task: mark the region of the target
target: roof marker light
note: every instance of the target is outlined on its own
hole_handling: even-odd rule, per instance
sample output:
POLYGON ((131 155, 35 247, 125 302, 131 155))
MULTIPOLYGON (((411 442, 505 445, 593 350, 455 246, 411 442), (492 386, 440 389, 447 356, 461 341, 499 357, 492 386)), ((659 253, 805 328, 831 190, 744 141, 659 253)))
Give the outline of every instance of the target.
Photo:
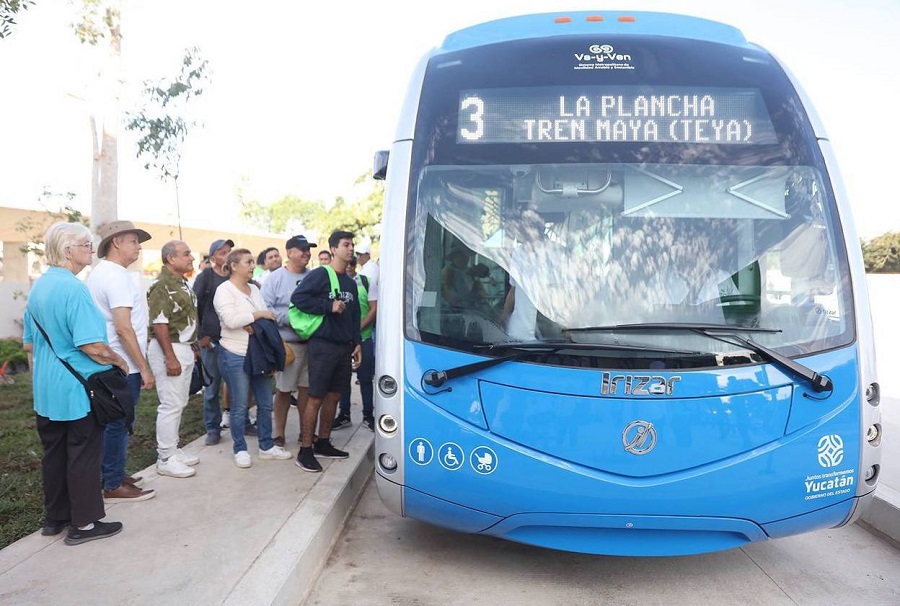
POLYGON ((558 17, 553 21, 556 23, 569 23, 573 20, 569 17, 558 17))
POLYGON ((604 21, 604 17, 599 15, 591 15, 586 17, 586 21, 591 22, 600 22, 604 21))
POLYGON ((635 22, 636 18, 632 16, 619 16, 618 19, 619 22, 635 22))

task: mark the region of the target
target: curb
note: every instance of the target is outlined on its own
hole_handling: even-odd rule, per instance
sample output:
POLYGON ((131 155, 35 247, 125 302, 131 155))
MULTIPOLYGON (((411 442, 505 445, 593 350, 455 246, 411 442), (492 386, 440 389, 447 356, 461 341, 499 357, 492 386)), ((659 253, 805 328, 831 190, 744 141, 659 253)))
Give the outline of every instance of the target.
POLYGON ((882 535, 900 546, 900 492, 882 483, 877 489, 872 503, 860 519, 860 523, 875 534, 882 535))
POLYGON ((223 604, 237 606, 256 604, 296 605, 303 602, 311 590, 327 560, 334 544, 342 531, 346 519, 352 511, 374 469, 374 435, 362 427, 355 432, 345 447, 350 454, 349 460, 330 463, 317 482, 224 600, 223 604))

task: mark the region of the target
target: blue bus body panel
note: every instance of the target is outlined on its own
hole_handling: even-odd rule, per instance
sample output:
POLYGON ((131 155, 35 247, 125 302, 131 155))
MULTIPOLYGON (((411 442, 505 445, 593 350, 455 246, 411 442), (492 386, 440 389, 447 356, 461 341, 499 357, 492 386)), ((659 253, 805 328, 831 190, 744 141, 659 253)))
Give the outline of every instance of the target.
POLYGON ((451 52, 483 45, 517 40, 566 35, 641 35, 675 37, 753 48, 738 28, 696 17, 663 13, 606 11, 590 12, 562 12, 520 16, 501 19, 473 26, 448 35, 437 52, 451 52), (572 22, 556 23, 556 17, 570 17, 572 22), (603 15, 603 21, 587 21, 587 17, 603 15), (635 17, 633 22, 619 22, 619 17, 635 17))
POLYGON ((812 393, 770 364, 683 372, 672 396, 600 396, 600 371, 510 362, 447 383, 453 392, 426 393, 419 380, 428 369, 444 369, 473 361, 476 357, 407 341, 405 355, 408 370, 404 410, 406 454, 404 515, 455 528, 478 528, 486 533, 548 547, 600 553, 695 553, 731 547, 764 537, 763 527, 777 534, 840 524, 853 510, 860 450, 858 374, 853 346, 805 358, 802 362, 833 379, 836 389, 826 397, 812 393), (640 457, 624 450, 623 429, 633 420, 649 421, 657 428, 658 445, 640 457), (644 537, 631 548, 623 543, 610 552, 612 543, 644 537), (620 526, 630 520, 641 532, 624 532, 620 526), (483 526, 495 516, 504 520, 489 528, 483 526), (588 548, 603 536, 605 548, 588 548))

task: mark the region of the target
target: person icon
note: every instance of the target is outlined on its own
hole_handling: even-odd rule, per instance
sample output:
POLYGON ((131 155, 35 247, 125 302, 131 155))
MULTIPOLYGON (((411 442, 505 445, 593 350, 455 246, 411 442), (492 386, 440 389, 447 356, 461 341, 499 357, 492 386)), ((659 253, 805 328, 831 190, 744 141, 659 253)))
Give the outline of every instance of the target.
POLYGON ((417 458, 420 463, 425 463, 425 457, 426 449, 423 441, 419 440, 416 447, 417 458))

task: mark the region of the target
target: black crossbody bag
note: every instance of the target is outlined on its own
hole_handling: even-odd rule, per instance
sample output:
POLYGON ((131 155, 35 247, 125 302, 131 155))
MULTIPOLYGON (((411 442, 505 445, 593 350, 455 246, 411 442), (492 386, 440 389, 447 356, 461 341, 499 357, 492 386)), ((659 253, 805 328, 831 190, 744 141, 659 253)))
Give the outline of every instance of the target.
POLYGON ((117 367, 96 373, 85 379, 66 361, 57 354, 46 332, 32 315, 35 323, 54 354, 68 370, 84 387, 90 402, 91 411, 97 423, 103 426, 121 419, 126 418, 126 426, 131 430, 134 420, 134 405, 127 381, 127 377, 123 371, 117 367))

